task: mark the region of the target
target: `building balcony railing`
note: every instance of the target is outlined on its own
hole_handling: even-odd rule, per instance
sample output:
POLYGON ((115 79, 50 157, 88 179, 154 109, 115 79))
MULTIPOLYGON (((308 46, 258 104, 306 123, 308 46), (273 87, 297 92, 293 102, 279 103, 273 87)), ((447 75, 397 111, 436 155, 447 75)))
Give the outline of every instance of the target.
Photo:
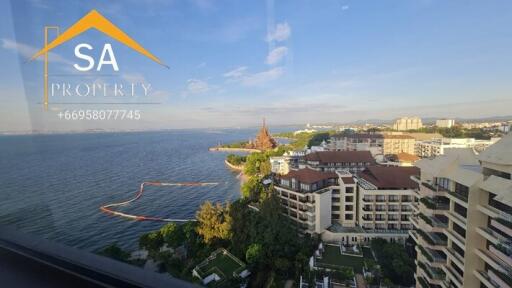
POLYGON ((475 270, 474 273, 474 274, 486 287, 497 288, 502 288, 495 280, 490 277, 487 272, 475 270))
POLYGON ((452 191, 449 191, 448 194, 449 195, 454 197, 466 203, 468 202, 468 197, 465 195, 461 193, 452 191))

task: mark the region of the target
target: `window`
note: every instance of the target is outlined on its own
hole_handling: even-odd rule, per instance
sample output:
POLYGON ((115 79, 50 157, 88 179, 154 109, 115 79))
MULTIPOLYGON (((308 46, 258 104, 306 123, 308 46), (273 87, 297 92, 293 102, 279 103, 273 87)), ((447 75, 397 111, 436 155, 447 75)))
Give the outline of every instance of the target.
POLYGON ((345 202, 353 202, 353 196, 346 196, 345 198, 345 202))
POLYGON ((345 211, 353 211, 353 205, 345 205, 345 211))
POLYGON ((345 220, 353 220, 353 214, 345 214, 345 220))
POLYGON ((346 187, 345 192, 346 193, 350 194, 354 192, 354 188, 352 187, 346 187))

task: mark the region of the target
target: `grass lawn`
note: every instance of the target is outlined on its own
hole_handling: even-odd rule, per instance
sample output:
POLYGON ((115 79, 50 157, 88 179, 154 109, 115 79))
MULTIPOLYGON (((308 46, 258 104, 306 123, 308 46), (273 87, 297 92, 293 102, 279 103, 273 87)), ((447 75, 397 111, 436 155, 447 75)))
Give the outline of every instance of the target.
POLYGON ((226 280, 233 277, 234 272, 238 274, 245 269, 245 265, 243 265, 233 258, 232 254, 225 254, 221 251, 217 251, 218 253, 214 252, 216 256, 212 259, 203 261, 199 266, 200 268, 196 270, 202 278, 206 277, 213 273, 215 273, 221 278, 218 282, 214 281, 207 286, 212 286, 216 287, 220 285, 226 280))
POLYGON ((322 259, 316 259, 318 266, 331 269, 335 269, 338 267, 352 267, 355 273, 361 273, 364 265, 364 258, 355 256, 345 255, 341 255, 339 246, 324 245, 325 250, 322 256, 322 259))

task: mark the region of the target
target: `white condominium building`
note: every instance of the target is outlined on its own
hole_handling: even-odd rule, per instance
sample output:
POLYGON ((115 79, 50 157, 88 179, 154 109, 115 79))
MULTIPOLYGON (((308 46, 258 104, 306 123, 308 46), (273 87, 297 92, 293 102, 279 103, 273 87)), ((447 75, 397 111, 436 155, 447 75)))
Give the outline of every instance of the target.
POLYGON ((416 166, 420 168, 420 178, 414 178, 420 185, 418 191, 419 205, 413 205, 416 215, 411 219, 416 229, 409 232, 417 244, 417 270, 415 274, 417 287, 488 287, 493 288, 512 286, 512 135, 509 134, 476 157, 472 149, 451 149, 445 154, 432 159, 424 159, 417 162, 416 166))
POLYGON ((445 154, 445 149, 456 148, 473 148, 476 152, 480 152, 484 150, 489 146, 497 142, 500 138, 493 138, 490 140, 477 140, 473 138, 440 138, 427 141, 420 141, 416 142, 415 147, 415 154, 420 157, 425 158, 435 157, 436 156, 445 154))
POLYGON ((438 119, 435 124, 437 127, 444 128, 450 128, 454 126, 455 124, 455 120, 451 119, 438 119))
POLYGON ((418 117, 403 117, 396 120, 393 126, 393 129, 398 131, 415 130, 423 127, 421 119, 418 117))

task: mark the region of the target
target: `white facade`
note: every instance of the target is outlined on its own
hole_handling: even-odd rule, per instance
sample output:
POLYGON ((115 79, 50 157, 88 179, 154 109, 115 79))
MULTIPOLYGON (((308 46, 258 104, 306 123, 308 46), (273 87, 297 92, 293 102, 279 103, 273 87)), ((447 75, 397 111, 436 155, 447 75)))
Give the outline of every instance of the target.
POLYGON ((415 154, 420 157, 424 158, 433 157, 445 154, 445 149, 456 148, 471 148, 478 152, 485 150, 489 146, 497 142, 500 138, 493 138, 490 140, 477 140, 473 138, 441 138, 439 139, 435 139, 428 141, 420 141, 416 142, 415 147, 415 154))
POLYGON ((421 118, 417 117, 403 117, 396 120, 393 125, 393 129, 398 131, 415 130, 423 127, 422 121, 421 118))
POLYGON ((436 126, 442 128, 450 128, 454 126, 455 124, 455 120, 451 119, 439 119, 437 120, 436 121, 436 126))

